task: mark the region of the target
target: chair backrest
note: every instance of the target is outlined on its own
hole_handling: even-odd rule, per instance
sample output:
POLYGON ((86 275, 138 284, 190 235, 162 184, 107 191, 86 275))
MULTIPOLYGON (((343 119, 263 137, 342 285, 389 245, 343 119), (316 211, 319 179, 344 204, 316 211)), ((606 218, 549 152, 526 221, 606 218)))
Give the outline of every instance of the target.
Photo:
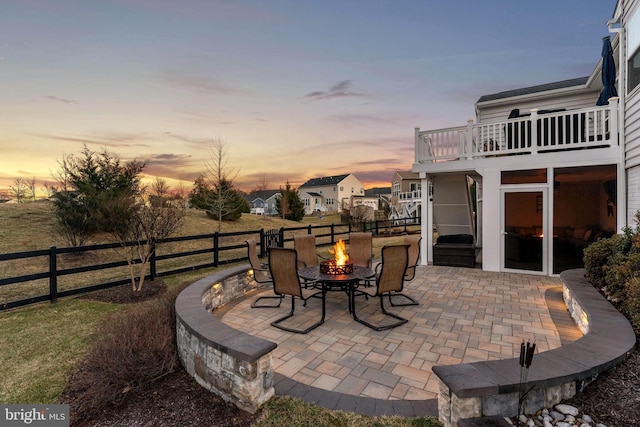
POLYGON ((372 232, 352 232, 349 236, 349 260, 356 266, 371 268, 372 254, 373 249, 372 244, 372 232))
POLYGON ((319 261, 316 246, 315 235, 311 234, 294 235, 294 247, 298 257, 298 261, 302 263, 304 267, 310 267, 319 265, 319 261))
POLYGON ((409 245, 402 245, 391 245, 382 247, 382 254, 381 269, 377 279, 377 293, 381 294, 389 292, 402 292, 404 279, 408 264, 408 251, 409 245))
POLYGON ((248 247, 248 256, 250 264, 253 269, 257 269, 261 268, 261 264, 257 255, 257 242, 255 238, 250 238, 245 241, 248 247))
POLYGON ((275 294, 290 295, 300 297, 302 295, 301 286, 297 271, 297 254, 294 249, 284 248, 271 248, 269 251, 269 268, 273 281, 275 294))
POLYGON ((421 237, 418 235, 407 235, 404 239, 404 244, 409 245, 408 260, 408 265, 407 270, 405 276, 405 280, 409 281, 414 279, 416 271, 416 268, 419 262, 420 254, 420 247, 421 237))

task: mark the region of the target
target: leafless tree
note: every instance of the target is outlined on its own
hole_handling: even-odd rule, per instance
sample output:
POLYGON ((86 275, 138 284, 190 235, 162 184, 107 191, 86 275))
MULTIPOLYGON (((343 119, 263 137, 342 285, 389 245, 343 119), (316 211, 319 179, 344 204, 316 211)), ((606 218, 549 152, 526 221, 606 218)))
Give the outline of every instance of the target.
POLYGON ((51 196, 58 192, 63 192, 70 191, 72 188, 71 180, 72 180, 70 172, 74 163, 74 156, 69 154, 63 154, 62 158, 57 160, 59 166, 58 170, 51 172, 51 176, 56 182, 56 184, 45 184, 47 191, 51 196))
POLYGON ((364 222, 373 220, 373 208, 369 206, 363 205, 356 205, 345 211, 349 217, 349 219, 352 225, 358 228, 361 228, 364 222))
POLYGON ((291 211, 288 192, 284 191, 281 191, 281 196, 277 199, 279 208, 278 210, 281 218, 284 219, 291 213, 291 211))
MULTIPOLYGON (((163 204, 159 206, 149 206, 138 200, 130 208, 130 216, 127 222, 119 225, 112 234, 121 243, 128 262, 133 292, 138 292, 142 289, 149 265, 150 260, 161 240, 167 238, 179 229, 183 222, 185 211, 185 207, 168 204, 163 204)), ((119 203, 130 203, 131 198, 122 198, 119 203)))
POLYGON ((166 198, 169 194, 170 188, 167 182, 162 178, 156 176, 154 180, 151 184, 151 194, 158 197, 162 198, 166 198))
POLYGON ((28 181, 22 178, 16 178, 14 181, 12 186, 10 186, 10 191, 14 199, 19 203, 25 202, 29 194, 29 185, 28 181))
POLYGON ((190 191, 183 181, 180 181, 177 185, 173 191, 174 198, 181 200, 186 200, 190 191))
POLYGON ((266 176, 267 175, 263 173, 260 179, 260 180, 256 186, 253 191, 262 191, 269 190, 270 183, 269 182, 266 176))
POLYGON ((31 179, 27 181, 28 190, 27 193, 27 197, 34 201, 36 200, 36 182, 35 177, 32 177, 31 179))
POLYGON ((210 207, 208 210, 218 220, 218 231, 222 231, 222 219, 237 209, 237 192, 233 187, 233 181, 239 172, 228 167, 228 160, 225 142, 219 138, 215 138, 212 142, 209 148, 209 160, 205 163, 206 171, 206 178, 213 190, 213 195, 209 201, 210 207))

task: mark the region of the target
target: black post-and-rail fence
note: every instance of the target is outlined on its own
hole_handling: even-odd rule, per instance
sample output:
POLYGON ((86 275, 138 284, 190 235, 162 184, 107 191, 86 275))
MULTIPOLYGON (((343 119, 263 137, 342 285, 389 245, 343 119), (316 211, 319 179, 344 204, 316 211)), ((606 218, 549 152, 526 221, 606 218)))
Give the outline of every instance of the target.
MULTIPOLYGON (((117 249, 136 244, 128 241, 128 243, 114 243, 58 248, 53 246, 48 249, 0 254, 0 311, 46 301, 57 302, 57 298, 81 294, 131 283, 130 277, 87 286, 81 286, 60 290, 58 284, 58 277, 129 266, 126 260, 89 264, 71 268, 58 268, 58 258, 66 254, 85 254, 117 249), (48 270, 12 277, 4 277, 2 264, 7 261, 24 260, 28 261, 41 257, 48 257, 48 270), (4 295, 3 288, 9 285, 38 281, 48 280, 48 293, 10 301, 4 295)), ((149 271, 144 280, 154 280, 158 277, 183 273, 248 260, 245 240, 252 237, 259 237, 259 251, 261 257, 266 257, 269 246, 283 247, 294 240, 294 235, 301 233, 315 234, 317 246, 326 246, 333 245, 340 239, 346 240, 352 229, 352 224, 330 224, 332 225, 310 226, 264 230, 265 229, 238 232, 205 234, 192 236, 174 237, 158 241, 159 245, 173 242, 210 241, 211 245, 200 249, 162 254, 154 253, 149 260, 149 271), (185 266, 162 269, 157 265, 163 261, 172 259, 194 257, 200 255, 207 255, 207 261, 185 266)), ((420 225, 420 218, 404 218, 391 221, 374 221, 358 224, 357 229, 371 231, 375 235, 383 236, 393 229, 395 233, 408 233, 408 226, 420 225)), ((156 251, 162 250, 165 245, 161 245, 156 251)))

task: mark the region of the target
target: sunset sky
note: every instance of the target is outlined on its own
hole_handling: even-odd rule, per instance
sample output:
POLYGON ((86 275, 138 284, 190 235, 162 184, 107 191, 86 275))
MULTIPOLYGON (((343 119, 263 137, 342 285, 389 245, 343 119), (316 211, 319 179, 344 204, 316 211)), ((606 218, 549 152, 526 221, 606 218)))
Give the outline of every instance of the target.
POLYGON ((288 179, 295 187, 314 177, 354 173, 366 187, 389 186, 394 170, 409 170, 413 161, 413 128, 432 129, 461 125, 474 116, 474 102, 484 94, 589 75, 599 61, 602 37, 608 35, 606 21, 611 17, 616 0, 444 0, 234 0, 1 0, 0 11, 0 190, 7 190, 16 177, 35 178, 40 188, 49 180, 63 154, 79 154, 84 144, 96 151, 107 149, 124 159, 146 160, 145 174, 164 178, 173 186, 182 179, 189 189, 204 165, 212 139, 219 138, 226 142, 228 167, 237 171, 236 186, 249 191, 265 180, 276 190, 288 179))

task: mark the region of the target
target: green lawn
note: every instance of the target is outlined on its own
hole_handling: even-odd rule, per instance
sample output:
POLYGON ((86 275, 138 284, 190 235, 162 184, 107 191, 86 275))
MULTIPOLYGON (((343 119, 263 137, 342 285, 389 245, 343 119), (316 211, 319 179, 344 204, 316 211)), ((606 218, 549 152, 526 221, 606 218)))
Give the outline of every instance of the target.
POLYGON ((104 317, 121 309, 118 305, 95 302, 77 299, 67 299, 55 304, 39 304, 31 307, 0 313, 0 373, 0 403, 54 403, 62 391, 77 361, 82 357, 88 346, 95 326, 104 317))
MULTIPOLYGON (((127 308, 120 305, 103 303, 82 299, 66 298, 55 304, 44 303, 0 313, 0 373, 0 403, 53 403, 57 401, 73 371, 75 365, 83 356, 94 337, 92 333, 100 321, 109 315, 127 308)), ((355 414, 329 410, 288 397, 276 397, 266 404, 262 418, 256 425, 260 427, 291 425, 352 426, 368 425, 397 427, 412 426, 436 427, 441 425, 436 419, 391 417, 370 418, 355 414)), ((44 249, 52 245, 66 246, 55 234, 50 208, 47 204, 33 203, 13 205, 0 204, 0 253, 44 249)), ((223 224, 223 231, 236 231, 337 223, 340 219, 336 216, 325 216, 321 221, 314 217, 306 218, 301 224, 276 218, 245 215, 239 222, 223 224)), ((214 232, 217 223, 198 211, 189 211, 185 224, 179 235, 190 235, 214 232)), ((216 269, 209 269, 164 278, 165 283, 170 287, 186 282, 190 283, 212 273, 216 269)), ((378 256, 383 245, 401 242, 402 237, 374 238, 374 254, 378 256)), ((18 275, 23 273, 8 272, 5 265, 4 276, 18 275)), ((324 255, 328 255, 328 248, 323 248, 319 251, 324 255)), ((15 264, 17 269, 21 269, 20 264, 15 264)))

